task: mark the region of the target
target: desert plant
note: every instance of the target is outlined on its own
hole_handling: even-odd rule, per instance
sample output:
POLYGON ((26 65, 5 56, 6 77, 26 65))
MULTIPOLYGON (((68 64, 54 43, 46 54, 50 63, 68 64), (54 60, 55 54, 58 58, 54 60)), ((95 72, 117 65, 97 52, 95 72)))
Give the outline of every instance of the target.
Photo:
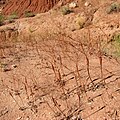
POLYGON ((112 37, 113 41, 114 49, 115 49, 113 54, 116 56, 120 57, 120 46, 119 48, 120 44, 120 33, 113 35, 113 39, 112 37))
POLYGON ((81 16, 79 16, 75 19, 77 20, 75 21, 78 28, 79 29, 83 28, 86 21, 86 18, 81 16))
POLYGON ((0 16, 0 26, 4 24, 5 17, 4 19, 4 17, 1 13, 0 16))
POLYGON ((113 12, 119 12, 120 10, 120 4, 116 2, 114 3, 112 3, 107 9, 107 13, 109 14, 113 12))
POLYGON ((25 11, 25 17, 34 17, 36 15, 30 11, 25 11))
POLYGON ((14 22, 14 19, 18 19, 18 16, 16 12, 13 13, 7 17, 7 18, 10 23, 14 22))
POLYGON ((12 13, 8 18, 13 19, 18 19, 18 16, 16 12, 12 13))
POLYGON ((62 14, 62 15, 66 15, 71 13, 73 11, 71 10, 70 10, 68 6, 64 6, 64 8, 63 6, 61 10, 62 14))
POLYGON ((116 33, 114 34, 113 34, 111 39, 108 43, 107 46, 102 50, 108 55, 110 55, 114 57, 120 57, 120 33, 116 33))
POLYGON ((112 41, 116 41, 116 42, 120 43, 120 34, 119 33, 114 35, 113 34, 112 41))

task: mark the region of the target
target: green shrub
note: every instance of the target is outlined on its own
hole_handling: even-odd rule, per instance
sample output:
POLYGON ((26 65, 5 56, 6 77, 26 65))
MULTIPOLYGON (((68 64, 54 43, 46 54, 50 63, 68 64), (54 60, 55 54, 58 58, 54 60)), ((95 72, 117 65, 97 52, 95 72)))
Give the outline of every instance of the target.
POLYGON ((18 19, 19 18, 16 12, 13 13, 6 18, 8 19, 10 23, 14 22, 14 19, 18 19))
POLYGON ((16 12, 13 13, 9 16, 7 17, 10 19, 18 19, 18 16, 16 12))
POLYGON ((62 7, 61 11, 63 15, 66 15, 71 13, 73 11, 68 8, 70 7, 65 6, 63 7, 62 7))
POLYGON ((34 17, 36 15, 30 11, 25 11, 25 17, 34 17))
POLYGON ((0 16, 0 26, 4 24, 5 17, 4 19, 4 17, 1 13, 0 16))
POLYGON ((113 12, 119 12, 120 10, 120 4, 116 2, 114 3, 112 3, 107 9, 107 13, 109 14, 113 12))
POLYGON ((113 44, 115 51, 114 49, 113 55, 114 53, 114 56, 120 57, 120 33, 118 33, 113 36, 113 41, 112 46, 113 44))
POLYGON ((77 16, 76 23, 76 24, 78 28, 79 29, 83 28, 86 21, 86 19, 80 16, 78 18, 77 16))
POLYGON ((114 41, 118 43, 120 43, 120 34, 119 33, 112 36, 112 41, 114 41))
POLYGON ((120 57, 120 33, 116 33, 114 34, 113 34, 111 39, 105 46, 103 50, 105 54, 106 53, 108 55, 115 57, 120 57))

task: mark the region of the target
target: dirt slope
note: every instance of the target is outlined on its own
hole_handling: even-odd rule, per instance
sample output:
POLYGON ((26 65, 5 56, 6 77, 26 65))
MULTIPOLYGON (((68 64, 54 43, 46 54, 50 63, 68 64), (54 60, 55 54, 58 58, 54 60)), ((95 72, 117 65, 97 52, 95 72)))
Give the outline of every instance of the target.
MULTIPOLYGON (((34 17, 18 19, 14 22, 0 27, 0 120, 120 120, 120 21, 120 11, 112 10, 114 11, 108 14, 106 10, 110 7, 113 2, 117 0, 99 0, 100 1, 92 0, 79 0, 78 5, 70 14, 64 15, 62 14, 61 9, 54 9, 47 12, 38 14, 34 17), (81 20, 85 19, 82 29, 77 22, 78 18, 81 20), (85 2, 90 2, 86 7, 85 2)), ((116 1, 120 4, 120 0, 116 1)), ((117 4, 119 8, 119 4, 117 4)))

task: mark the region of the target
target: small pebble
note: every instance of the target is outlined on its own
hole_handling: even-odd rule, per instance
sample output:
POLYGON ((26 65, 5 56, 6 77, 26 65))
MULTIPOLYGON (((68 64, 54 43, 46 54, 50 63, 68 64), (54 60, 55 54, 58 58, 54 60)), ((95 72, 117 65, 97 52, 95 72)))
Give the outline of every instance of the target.
POLYGON ((21 120, 22 118, 23 117, 19 117, 15 120, 21 120))
POLYGON ((91 4, 89 2, 85 2, 84 6, 85 4, 85 7, 87 7, 91 4))
POLYGON ((3 72, 7 72, 12 70, 9 68, 5 68, 4 67, 3 72))
POLYGON ((77 7, 77 3, 73 2, 72 1, 69 5, 69 8, 76 8, 77 7))
POLYGON ((12 65, 12 68, 17 68, 17 65, 12 65))

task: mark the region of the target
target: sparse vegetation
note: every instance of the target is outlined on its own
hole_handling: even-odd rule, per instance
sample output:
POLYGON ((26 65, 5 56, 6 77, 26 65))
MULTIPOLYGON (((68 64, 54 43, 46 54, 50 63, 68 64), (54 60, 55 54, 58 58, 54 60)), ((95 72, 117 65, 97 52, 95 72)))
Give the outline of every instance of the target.
MULTIPOLYGON (((119 100, 120 84, 120 60, 118 56, 120 56, 120 34, 119 21, 111 15, 106 15, 101 9, 96 12, 91 12, 93 5, 96 9, 96 4, 95 3, 89 5, 79 9, 82 6, 78 4, 78 9, 71 6, 74 10, 74 14, 69 14, 69 8, 62 13, 63 15, 59 14, 61 9, 54 10, 46 13, 39 14, 39 18, 25 18, 17 20, 12 24, 7 25, 0 27, 0 103, 0 120, 21 120, 98 120, 118 120, 120 116, 120 104, 119 100), (118 59, 115 59, 104 54, 104 52, 116 55, 118 59), (90 26, 89 22, 93 20, 95 16, 99 19, 97 22, 92 22, 90 26), (72 25, 79 28, 75 31, 71 31, 70 28, 72 25), (92 13, 90 15, 86 12, 92 13), (108 19, 110 17, 113 19, 108 19)), ((33 13, 29 11, 26 11, 26 17, 33 17, 33 13)), ((11 14, 14 16, 9 16, 12 20, 16 19, 16 14, 11 14)), ((112 14, 118 17, 118 14, 112 14)))
POLYGON ((4 24, 5 17, 3 16, 5 15, 0 14, 0 26, 4 24))
POLYGON ((35 15, 33 12, 29 11, 25 11, 25 17, 34 17, 35 15))
POLYGON ((66 15, 71 13, 73 11, 71 10, 70 9, 68 6, 63 6, 61 9, 62 15, 66 15))
POLYGON ((14 19, 18 19, 19 18, 16 12, 13 13, 7 17, 7 21, 8 19, 10 23, 14 22, 14 19))
POLYGON ((113 50, 113 56, 115 56, 120 57, 120 33, 116 33, 118 34, 113 35, 112 41, 112 45, 113 47, 111 48, 115 48, 113 50))
POLYGON ((105 53, 109 56, 116 57, 120 57, 120 33, 116 33, 114 34, 113 34, 110 40, 106 45, 103 50, 104 52, 105 53))
POLYGON ((9 16, 7 17, 10 19, 18 19, 19 18, 16 12, 13 13, 9 16))
POLYGON ((118 33, 112 36, 112 41, 117 41, 115 42, 120 43, 120 33, 118 33))
POLYGON ((107 8, 107 13, 109 14, 113 12, 119 12, 120 10, 120 4, 117 2, 113 3, 107 8))
POLYGON ((78 28, 79 29, 83 28, 86 21, 87 20, 83 17, 79 16, 76 18, 76 25, 78 28))

